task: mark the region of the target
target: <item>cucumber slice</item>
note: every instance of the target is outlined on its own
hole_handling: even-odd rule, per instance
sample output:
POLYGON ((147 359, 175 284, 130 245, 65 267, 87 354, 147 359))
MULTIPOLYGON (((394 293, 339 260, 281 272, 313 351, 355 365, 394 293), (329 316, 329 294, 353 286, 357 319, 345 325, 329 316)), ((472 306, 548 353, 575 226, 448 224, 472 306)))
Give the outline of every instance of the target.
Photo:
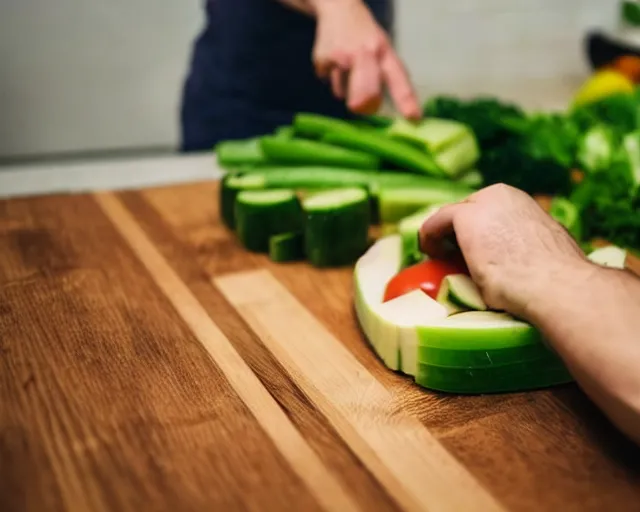
POLYGON ((252 138, 244 140, 229 140, 219 142, 215 147, 215 152, 217 159, 219 165, 224 168, 228 168, 241 165, 256 165, 266 163, 266 158, 262 150, 260 143, 260 138, 252 138))
POLYGON ((420 326, 418 330, 420 346, 427 346, 435 348, 465 350, 491 350, 524 346, 543 343, 540 332, 530 324, 516 319, 507 313, 488 311, 469 311, 450 316, 443 321, 426 326, 420 326))
POLYGON ((514 363, 539 359, 555 355, 551 348, 542 343, 501 349, 485 350, 481 349, 473 350, 444 349, 425 346, 418 346, 417 357, 417 362, 435 366, 461 368, 478 368, 502 366, 514 363))
POLYGON ((322 165, 344 167, 359 169, 378 169, 381 161, 375 156, 364 152, 347 149, 316 141, 296 138, 287 139, 280 137, 266 136, 261 139, 261 148, 268 159, 273 162, 294 165, 322 165))
POLYGON ((388 134, 392 137, 411 142, 418 145, 424 150, 434 154, 441 151, 446 147, 454 143, 469 133, 469 128, 464 124, 451 120, 432 118, 424 120, 419 123, 413 123, 401 118, 396 120, 388 130, 388 134))
POLYGON ((235 206, 236 232, 239 239, 245 248, 250 251, 267 253, 269 249, 269 243, 271 236, 282 233, 299 231, 302 224, 302 213, 299 201, 294 191, 285 189, 272 189, 270 190, 243 190, 237 196, 235 206))
POLYGON ((627 251, 619 247, 611 245, 597 249, 588 254, 588 259, 592 262, 602 266, 619 269, 624 269, 626 264, 627 251))
POLYGON ((409 187, 403 187, 384 189, 380 191, 378 196, 379 220, 384 223, 393 223, 413 214, 420 210, 430 206, 457 202, 464 199, 474 192, 473 190, 456 184, 445 182, 441 185, 435 185, 423 188, 409 187))
POLYGON ((416 263, 424 259, 425 255, 420 251, 419 246, 418 232, 424 222, 438 211, 442 205, 434 205, 421 210, 411 215, 400 220, 398 224, 398 231, 402 240, 402 266, 405 267, 416 263))
POLYGON ((474 282, 469 276, 462 274, 447 275, 443 280, 438 296, 438 302, 442 298, 455 305, 459 306, 463 309, 486 311, 487 307, 483 300, 479 290, 474 282))
POLYGON ((539 360, 520 362, 505 366, 482 368, 449 368, 420 364, 415 380, 418 385, 431 389, 446 392, 472 394, 522 391, 543 388, 571 382, 573 378, 562 364, 551 359, 541 359, 539 360))
POLYGON ((359 258, 367 248, 369 240, 368 236, 370 221, 370 208, 368 195, 362 188, 345 188, 318 193, 304 200, 303 205, 306 217, 305 230, 305 250, 308 260, 316 267, 341 266, 351 264, 359 258))
POLYGON ((284 233, 271 236, 269 240, 269 256, 272 261, 280 262, 299 261, 304 259, 304 237, 302 232, 292 232, 290 233, 284 233))
POLYGON ((235 229, 235 203, 238 193, 243 190, 256 190, 266 188, 266 183, 265 178, 258 174, 252 175, 242 175, 238 173, 228 173, 223 178, 220 185, 219 206, 219 215, 225 225, 231 229, 235 229))
POLYGON ((389 136, 368 131, 351 128, 327 133, 323 138, 326 142, 340 146, 363 151, 376 155, 383 160, 420 173, 437 177, 444 177, 445 173, 428 153, 406 143, 394 139, 389 136))

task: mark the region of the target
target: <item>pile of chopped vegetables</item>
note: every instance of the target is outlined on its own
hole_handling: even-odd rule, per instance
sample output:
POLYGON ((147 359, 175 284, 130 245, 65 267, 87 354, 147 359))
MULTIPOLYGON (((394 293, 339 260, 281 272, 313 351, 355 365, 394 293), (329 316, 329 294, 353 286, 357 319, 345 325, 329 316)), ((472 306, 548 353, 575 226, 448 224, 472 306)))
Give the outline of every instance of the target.
MULTIPOLYGON (((368 235, 371 225, 382 224, 384 233, 402 232, 404 226, 418 223, 426 210, 462 199, 480 187, 496 183, 507 183, 537 197, 546 196, 550 213, 588 250, 595 239, 633 250, 640 250, 640 93, 635 88, 572 104, 565 112, 527 112, 519 106, 488 97, 466 99, 444 96, 433 97, 424 103, 424 119, 417 123, 381 116, 365 116, 349 121, 308 113, 296 114, 291 125, 257 138, 221 142, 215 149, 219 165, 227 171, 221 187, 221 217, 248 250, 268 253, 276 261, 307 260, 318 266, 350 265, 371 245, 368 235)), ((407 262, 420 260, 417 252, 407 262)))

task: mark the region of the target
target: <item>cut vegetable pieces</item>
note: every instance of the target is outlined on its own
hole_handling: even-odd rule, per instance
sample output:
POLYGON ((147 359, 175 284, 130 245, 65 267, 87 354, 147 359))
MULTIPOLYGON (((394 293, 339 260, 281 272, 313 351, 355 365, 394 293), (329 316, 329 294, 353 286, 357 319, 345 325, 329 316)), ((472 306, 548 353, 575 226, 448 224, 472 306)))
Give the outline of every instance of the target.
POLYGON ((505 366, 482 368, 449 368, 429 365, 419 364, 416 379, 417 384, 432 389, 445 392, 472 394, 522 391, 547 387, 571 382, 573 379, 564 365, 553 360, 543 359, 539 360, 520 362, 505 366))
POLYGON ((219 142, 215 148, 215 152, 217 160, 220 166, 224 168, 243 165, 255 165, 265 163, 266 159, 261 147, 259 138, 252 138, 244 140, 230 140, 219 142))
POLYGON ((403 118, 399 118, 388 128, 388 133, 391 137, 410 142, 433 154, 442 150, 446 147, 455 143, 460 139, 469 133, 469 129, 461 123, 455 121, 443 119, 431 118, 422 121, 418 123, 413 123, 403 118))
POLYGON ((542 337, 538 330, 530 324, 516 319, 507 313, 488 311, 469 311, 450 316, 442 321, 418 328, 420 345, 437 348, 465 350, 491 350, 512 347, 520 347, 533 344, 542 343, 542 337))
POLYGON ((308 259, 315 267, 331 267, 352 264, 363 254, 369 243, 370 208, 368 195, 365 190, 358 188, 346 188, 316 193, 302 202, 305 213, 305 251, 308 259))
POLYGON ((421 210, 411 215, 400 220, 398 224, 398 233, 400 234, 402 242, 402 266, 405 267, 411 265, 420 261, 426 257, 419 249, 419 244, 418 233, 420 228, 424 222, 438 211, 442 205, 434 205, 421 210))
POLYGON ((227 173, 221 181, 220 188, 219 206, 220 210, 219 213, 222 220, 228 228, 234 229, 235 225, 235 203, 238 193, 244 190, 256 190, 265 188, 265 179, 260 175, 249 175, 245 176, 235 173, 227 173))
POLYGON ((380 167, 380 160, 376 156, 363 152, 335 146, 317 141, 297 138, 288 138, 270 136, 266 136, 261 139, 262 150, 270 162, 292 165, 323 165, 361 169, 376 169, 380 167))
POLYGON ((296 114, 293 121, 293 125, 295 132, 304 135, 308 137, 319 138, 328 133, 343 130, 352 130, 354 128, 348 121, 312 113, 303 112, 296 114))
POLYGON ((410 144, 393 139, 389 136, 368 131, 351 128, 327 133, 322 139, 332 144, 367 152, 376 155, 385 161, 393 163, 406 169, 437 177, 444 177, 445 173, 435 162, 433 158, 425 151, 421 150, 410 144))
POLYGON ((440 186, 435 185, 423 188, 411 187, 403 187, 383 189, 378 193, 378 206, 380 223, 393 223, 413 214, 420 210, 430 206, 457 202, 464 199, 474 192, 472 189, 452 183, 446 183, 440 186))
POLYGON ((272 261, 279 262, 299 261, 304 259, 304 237, 302 232, 291 232, 289 233, 283 233, 271 236, 269 240, 269 256, 272 261))
POLYGON ((479 290, 476 285, 470 277, 464 274, 453 274, 445 277, 442 283, 438 296, 438 302, 441 299, 460 307, 460 309, 465 309, 483 311, 487 310, 487 306, 483 300, 479 290))
POLYGON ((298 198, 293 190, 281 189, 272 189, 270 190, 244 190, 237 195, 235 205, 236 234, 246 250, 268 253, 270 238, 274 235, 282 233, 293 232, 300 230, 302 226, 302 212, 298 198))
POLYGON ((455 178, 461 175, 466 171, 472 168, 478 161, 480 157, 480 151, 478 143, 474 135, 469 131, 467 134, 453 144, 448 146, 434 156, 435 161, 439 167, 448 176, 455 178))

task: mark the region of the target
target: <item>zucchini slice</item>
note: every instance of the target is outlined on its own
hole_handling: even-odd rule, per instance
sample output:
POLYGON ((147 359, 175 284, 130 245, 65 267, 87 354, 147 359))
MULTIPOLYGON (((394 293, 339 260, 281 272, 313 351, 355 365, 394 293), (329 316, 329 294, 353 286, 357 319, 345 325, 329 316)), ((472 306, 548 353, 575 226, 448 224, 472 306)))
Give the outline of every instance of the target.
POLYGON ((243 190, 237 196, 235 204, 236 233, 243 246, 250 251, 268 253, 270 237, 282 233, 299 231, 302 224, 302 212, 298 198, 295 191, 287 189, 271 189, 269 190, 243 190))
POLYGON ((269 240, 269 256, 272 261, 279 262, 300 261, 304 259, 304 237, 302 232, 291 232, 289 233, 283 233, 271 236, 269 240))
POLYGON ((484 302, 477 286, 469 276, 462 274, 453 274, 445 277, 442 282, 438 296, 438 302, 442 300, 457 306, 461 309, 487 311, 487 306, 484 302))
POLYGON ((315 266, 321 267, 350 265, 355 262, 367 248, 369 241, 368 235, 370 222, 370 208, 368 195, 365 190, 358 188, 345 188, 316 193, 303 201, 303 208, 305 212, 305 250, 308 260, 315 266))
POLYGON ((256 190, 265 188, 266 182, 263 176, 259 174, 255 174, 243 175, 239 173, 227 173, 220 182, 219 205, 219 215, 225 225, 231 229, 235 229, 235 204, 237 195, 243 190, 256 190))
POLYGON ((444 182, 441 184, 426 187, 402 187, 383 189, 379 192, 378 197, 379 218, 382 223, 393 223, 413 214, 420 210, 430 206, 439 205, 461 201, 474 192, 472 189, 448 182, 444 182))
POLYGON ((251 138, 243 140, 228 140, 219 142, 215 147, 215 152, 218 163, 221 167, 226 168, 243 165, 257 165, 266 163, 266 158, 262 150, 260 142, 260 138, 251 138))

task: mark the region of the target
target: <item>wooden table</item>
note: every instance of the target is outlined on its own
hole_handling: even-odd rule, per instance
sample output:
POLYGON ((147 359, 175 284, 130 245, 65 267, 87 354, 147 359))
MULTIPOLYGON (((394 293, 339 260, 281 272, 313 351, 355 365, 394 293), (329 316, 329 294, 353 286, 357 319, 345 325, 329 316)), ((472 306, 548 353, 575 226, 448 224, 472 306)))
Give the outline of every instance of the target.
POLYGON ((110 194, 45 196, 0 201, 0 511, 48 511, 335 510, 429 510, 606 511, 640 510, 640 451, 622 438, 574 385, 528 393, 467 397, 428 392, 388 370, 376 359, 358 331, 351 307, 351 274, 348 269, 319 271, 304 264, 277 265, 242 250, 218 221, 215 182, 110 194))

